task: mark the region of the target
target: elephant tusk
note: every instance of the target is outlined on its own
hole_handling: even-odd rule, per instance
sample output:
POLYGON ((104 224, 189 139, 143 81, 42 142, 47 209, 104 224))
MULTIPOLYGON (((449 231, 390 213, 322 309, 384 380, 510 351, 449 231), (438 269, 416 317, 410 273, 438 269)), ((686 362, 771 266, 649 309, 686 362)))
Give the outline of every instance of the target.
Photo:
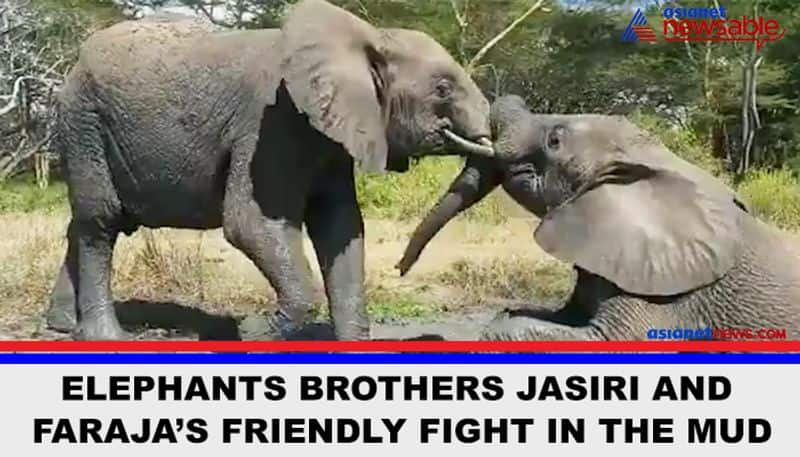
POLYGON ((494 150, 491 141, 487 138, 481 138, 476 142, 470 141, 445 128, 443 132, 446 137, 460 148, 469 153, 475 155, 489 157, 494 157, 494 150))

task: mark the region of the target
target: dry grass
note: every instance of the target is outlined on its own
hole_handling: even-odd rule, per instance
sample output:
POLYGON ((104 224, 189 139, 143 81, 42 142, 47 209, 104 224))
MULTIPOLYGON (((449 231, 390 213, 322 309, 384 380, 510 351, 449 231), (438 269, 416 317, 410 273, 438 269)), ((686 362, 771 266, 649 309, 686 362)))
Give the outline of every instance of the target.
MULTIPOLYGON (((256 271, 242 275, 232 262, 225 262, 221 256, 228 249, 203 241, 209 233, 174 230, 162 230, 156 231, 143 229, 131 237, 121 237, 115 251, 112 287, 116 300, 134 299, 157 301, 171 301, 198 308, 213 314, 241 314, 263 308, 275 295, 256 271)), ((0 251, 0 327, 14 333, 34 331, 39 325, 52 286, 66 250, 66 215, 0 215, 4 236, 0 251)))
POLYGON ((115 274, 113 284, 115 295, 123 297, 157 301, 166 299, 201 308, 214 314, 231 313, 248 313, 262 308, 274 298, 274 293, 253 267, 246 275, 240 275, 224 257, 227 252, 226 247, 205 240, 209 233, 172 230, 149 230, 145 229, 119 244, 115 254, 115 274))
POLYGON ((65 230, 66 224, 54 224, 53 217, 36 215, 27 215, 18 217, 2 217, 3 236, 0 242, 0 326, 14 333, 36 326, 43 309, 44 300, 49 291, 65 249, 61 234, 65 230))
POLYGON ((451 269, 440 274, 437 279, 444 285, 462 288, 462 301, 479 304, 499 300, 518 301, 549 301, 566 298, 571 289, 575 279, 571 266, 550 258, 533 258, 515 255, 509 257, 492 259, 488 261, 477 263, 464 260, 456 262, 451 269))
MULTIPOLYGON (((414 269, 406 277, 400 278, 393 266, 400 257, 415 222, 371 220, 366 222, 367 284, 368 309, 376 321, 428 317, 463 306, 486 303, 493 299, 532 299, 557 295, 564 290, 567 269, 543 256, 531 239, 532 221, 512 218, 500 225, 484 224, 464 217, 447 226, 432 242, 414 269), (521 253, 521 244, 531 247, 521 253)), ((177 303, 215 315, 240 315, 268 309, 275 295, 261 274, 248 259, 224 240, 220 230, 203 232, 171 229, 153 230, 141 229, 131 237, 121 236, 115 251, 112 285, 115 298, 177 303)), ((3 236, 0 240, 0 331, 20 337, 35 337, 54 280, 66 249, 65 234, 68 217, 63 211, 49 214, 0 214, 3 236)), ((322 302, 323 292, 319 271, 314 267, 318 297, 322 302)), ((310 243, 306 241, 306 251, 312 266, 317 265, 310 243)))

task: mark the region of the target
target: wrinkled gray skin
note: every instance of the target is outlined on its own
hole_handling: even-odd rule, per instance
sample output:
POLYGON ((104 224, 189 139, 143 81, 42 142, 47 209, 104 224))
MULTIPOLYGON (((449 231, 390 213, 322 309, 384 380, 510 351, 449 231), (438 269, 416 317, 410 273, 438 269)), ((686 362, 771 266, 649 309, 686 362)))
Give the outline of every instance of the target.
POLYGON ((337 338, 350 340, 370 337, 363 296, 363 224, 354 189, 354 165, 365 171, 406 170, 409 158, 422 151, 491 154, 488 103, 468 75, 436 41, 421 32, 395 29, 379 30, 340 8, 319 0, 307 0, 297 4, 279 30, 219 31, 192 19, 164 18, 122 23, 96 33, 85 42, 60 97, 56 140, 66 169, 72 215, 68 231, 69 249, 53 292, 47 318, 51 329, 73 330, 77 339, 126 339, 115 315, 109 283, 113 248, 119 232, 130 234, 140 226, 204 229, 223 227, 226 239, 245 253, 268 279, 277 292, 280 311, 269 319, 264 338, 284 338, 303 321, 313 300, 310 270, 301 245, 301 228, 305 223, 319 259, 337 338))
POLYGON ((404 275, 419 256, 426 243, 453 217, 501 185, 521 205, 542 219, 534 235, 538 245, 556 258, 574 264, 579 276, 569 300, 557 312, 540 309, 508 310, 500 314, 482 336, 487 339, 516 340, 618 340, 645 339, 650 328, 786 328, 788 338, 800 338, 800 251, 798 241, 750 216, 731 190, 704 171, 680 159, 622 117, 593 115, 533 115, 518 96, 508 96, 498 99, 492 106, 496 159, 473 158, 415 232, 398 267, 404 275))

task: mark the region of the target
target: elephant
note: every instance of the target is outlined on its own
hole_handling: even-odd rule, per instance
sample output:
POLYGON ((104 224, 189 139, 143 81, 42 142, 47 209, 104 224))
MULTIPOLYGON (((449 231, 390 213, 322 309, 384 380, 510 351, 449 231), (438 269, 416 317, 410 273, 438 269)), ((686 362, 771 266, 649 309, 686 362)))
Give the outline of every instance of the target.
POLYGON ((734 191, 712 175, 673 154, 665 146, 622 116, 582 114, 531 114, 522 98, 511 95, 498 98, 491 107, 495 157, 471 157, 448 190, 416 229, 397 268, 404 275, 417 260, 425 246, 449 220, 484 197, 499 185, 520 205, 540 219, 533 236, 538 245, 555 258, 573 265, 577 275, 570 297, 554 310, 538 307, 504 310, 487 326, 480 337, 495 340, 645 340, 649 329, 777 329, 790 338, 800 338, 800 252, 796 238, 755 218, 734 191))
POLYGON ((354 172, 406 171, 412 159, 430 154, 491 155, 489 103, 466 71, 434 38, 415 30, 379 28, 323 0, 304 0, 293 6, 278 29, 222 31, 195 19, 157 18, 123 22, 94 33, 81 46, 78 59, 58 97, 54 143, 65 170, 71 212, 66 256, 52 291, 46 318, 49 328, 72 332, 73 338, 85 340, 117 340, 130 338, 115 315, 109 281, 114 245, 120 232, 130 235, 140 227, 170 227, 202 230, 222 228, 225 238, 256 265, 276 291, 278 310, 266 318, 263 339, 283 339, 300 328, 313 302, 312 274, 302 247, 302 229, 306 227, 320 265, 336 338, 356 341, 370 337, 363 292, 364 265, 363 220, 355 194, 354 172))

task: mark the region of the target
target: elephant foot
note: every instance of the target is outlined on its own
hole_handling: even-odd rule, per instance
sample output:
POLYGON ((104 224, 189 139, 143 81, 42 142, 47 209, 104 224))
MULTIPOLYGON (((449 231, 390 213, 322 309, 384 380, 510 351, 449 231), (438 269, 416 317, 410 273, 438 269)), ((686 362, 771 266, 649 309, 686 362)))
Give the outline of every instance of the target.
POLYGON ((83 318, 73 333, 74 340, 87 340, 91 341, 102 340, 129 340, 133 339, 131 334, 122 329, 116 316, 112 307, 110 310, 102 313, 97 316, 83 318))
POLYGON ((569 340, 574 341, 601 340, 605 339, 599 331, 590 325, 586 326, 574 327, 555 322, 517 314, 509 310, 500 313, 486 326, 481 335, 481 340, 506 341, 559 341, 569 340))
POLYGON ((239 324, 239 334, 242 341, 275 341, 291 339, 292 335, 300 330, 300 327, 293 324, 289 319, 278 313, 268 315, 251 315, 244 318, 239 324))
POLYGON ((46 325, 49 330, 64 333, 71 333, 77 328, 77 315, 74 302, 72 300, 66 301, 60 301, 56 298, 51 301, 45 316, 46 325))
POLYGON ((497 314, 494 319, 485 326, 480 335, 480 340, 504 341, 525 340, 524 334, 530 327, 535 319, 524 317, 514 317, 511 310, 505 310, 497 314))

